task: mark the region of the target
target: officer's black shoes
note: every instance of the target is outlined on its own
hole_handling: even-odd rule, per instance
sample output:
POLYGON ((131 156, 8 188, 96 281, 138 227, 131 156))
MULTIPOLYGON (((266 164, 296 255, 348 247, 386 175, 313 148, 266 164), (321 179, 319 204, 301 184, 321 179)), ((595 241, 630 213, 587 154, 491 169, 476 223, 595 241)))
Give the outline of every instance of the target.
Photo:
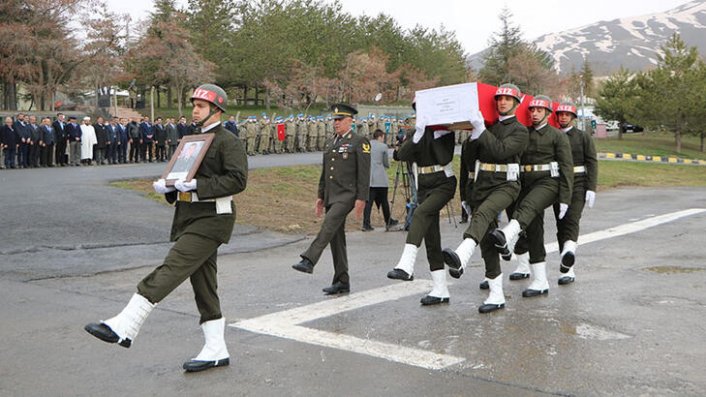
POLYGON ((548 295, 548 289, 539 290, 531 289, 527 289, 523 291, 522 296, 525 297, 534 297, 544 295, 548 295))
POLYGON ((575 263, 575 256, 573 252, 566 252, 561 258, 560 272, 563 273, 567 273, 575 263))
POLYGON ((365 232, 372 231, 375 229, 371 226, 369 225, 365 225, 362 227, 362 231, 365 232))
POLYGON ((479 309, 479 313, 488 313, 501 309, 505 307, 505 306, 504 302, 500 304, 484 304, 480 306, 479 305, 478 311, 479 309))
POLYGON ((443 248, 442 253, 443 259, 446 265, 453 269, 460 269, 462 264, 460 259, 458 255, 455 251, 449 248, 443 248))
POLYGON ((395 219, 392 218, 391 217, 387 223, 387 226, 394 226, 399 224, 399 221, 395 219))
POLYGON ((449 303, 451 298, 447 297, 436 297, 428 295, 424 297, 423 297, 420 302, 422 306, 438 305, 439 304, 445 303, 449 303))
POLYGON ((489 289, 489 285, 488 280, 484 280, 479 284, 479 288, 482 290, 487 290, 489 289))
POLYGON ((490 234, 491 239, 498 252, 505 261, 511 260, 512 254, 509 250, 506 238, 503 232, 499 229, 494 229, 490 234))
POLYGON ((187 372, 197 372, 217 367, 225 366, 229 366, 229 357, 221 360, 209 361, 191 360, 184 363, 182 368, 187 372))
POLYGON ((458 279, 464 274, 464 270, 463 268, 457 269, 449 268, 449 275, 454 278, 457 279, 458 279))
POLYGON ((313 273, 314 265, 308 258, 302 258, 302 260, 296 264, 292 265, 292 268, 301 272, 308 273, 310 274, 313 273))
POLYGON ((528 273, 524 273, 517 272, 510 274, 509 279, 513 281, 521 280, 526 279, 530 277, 530 274, 528 273))
POLYGON ((414 276, 401 269, 397 268, 393 269, 387 273, 387 277, 391 279, 406 281, 412 281, 414 280, 414 276))
POLYGON ((558 284, 561 285, 566 285, 574 282, 575 281, 575 277, 569 276, 563 276, 558 279, 558 284))
POLYGON ((329 287, 323 288, 322 292, 323 291, 325 295, 333 295, 346 293, 350 292, 350 287, 349 283, 344 283, 339 281, 333 284, 329 287))
MULTIPOLYGON (((103 323, 91 323, 83 327, 87 332, 99 339, 108 343, 118 343, 120 338, 110 327, 103 323)), ((121 341, 120 341, 119 345, 128 348, 131 346, 131 339, 126 339, 121 341)))

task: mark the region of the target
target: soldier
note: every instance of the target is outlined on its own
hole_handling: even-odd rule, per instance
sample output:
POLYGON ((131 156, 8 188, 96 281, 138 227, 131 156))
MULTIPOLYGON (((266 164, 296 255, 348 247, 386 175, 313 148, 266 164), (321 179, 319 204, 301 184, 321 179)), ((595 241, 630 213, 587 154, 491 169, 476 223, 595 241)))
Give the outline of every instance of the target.
POLYGON ((514 249, 518 259, 529 251, 529 263, 533 280, 527 289, 523 291, 523 297, 532 297, 548 294, 548 285, 546 274, 543 215, 546 208, 559 201, 558 219, 564 218, 571 202, 573 175, 573 169, 570 144, 566 135, 548 124, 548 120, 552 112, 551 101, 547 96, 538 95, 529 103, 532 125, 529 131, 529 143, 521 158, 521 192, 515 204, 508 209, 509 223, 501 229, 494 229, 491 236, 498 251, 505 260, 510 260, 514 249))
POLYGON ((312 152, 316 150, 316 145, 318 137, 317 135, 318 133, 316 122, 316 116, 309 116, 307 119, 307 128, 306 126, 307 134, 307 142, 306 149, 308 152, 312 152))
POLYGON ((336 135, 330 138, 324 151, 322 172, 320 177, 315 208, 316 216, 321 216, 325 210, 325 216, 320 231, 308 249, 300 255, 302 260, 291 267, 299 271, 311 274, 324 249, 330 242, 335 272, 331 286, 322 290, 327 295, 331 295, 350 292, 350 286, 346 247, 345 226, 346 216, 354 209, 358 220, 360 220, 369 194, 370 162, 370 144, 367 139, 352 132, 351 127, 356 109, 346 104, 333 104, 332 108, 336 135))
POLYGON ((463 242, 454 250, 446 248, 443 252, 444 260, 449 267, 449 274, 456 279, 462 276, 476 248, 480 246, 485 268, 485 278, 490 282, 490 295, 477 310, 482 313, 488 313, 505 307, 500 260, 487 232, 497 227, 498 213, 508 207, 517 197, 520 191, 520 184, 518 180, 520 155, 527 145, 528 138, 527 129, 517 121, 515 113, 522 99, 521 91, 514 84, 502 84, 494 94, 496 110, 501 117, 486 131, 483 115, 479 113, 472 121, 473 127, 472 134, 462 147, 461 164, 462 179, 461 204, 467 211, 472 213, 468 226, 463 234, 463 242))
POLYGON ((520 183, 518 179, 520 155, 528 143, 528 130, 517 121, 515 113, 522 99, 520 90, 514 84, 503 84, 496 91, 494 96, 497 111, 501 117, 487 131, 481 113, 473 121, 473 128, 471 136, 462 149, 461 170, 467 173, 469 179, 474 178, 469 192, 468 180, 463 188, 468 189, 461 195, 466 202, 468 210, 473 212, 469 224, 463 235, 464 240, 455 250, 443 249, 444 261, 450 267, 449 272, 452 277, 459 278, 464 272, 476 247, 480 246, 485 266, 485 277, 488 281, 490 289, 489 296, 479 308, 479 312, 486 313, 501 309, 506 305, 502 287, 502 276, 499 258, 488 231, 497 227, 497 215, 512 204, 520 193, 520 183))
POLYGON ((284 147, 284 151, 288 153, 294 153, 296 146, 295 146, 297 139, 297 125, 294 121, 294 115, 290 114, 287 118, 287 122, 285 124, 285 129, 287 135, 284 142, 285 143, 284 147))
POLYGON ((252 116, 248 116, 247 121, 246 128, 246 145, 247 155, 251 156, 255 154, 256 148, 256 142, 259 131, 257 123, 257 119, 254 115, 252 116))
POLYGON ((305 121, 304 114, 299 113, 297 117, 296 124, 296 152, 303 152, 306 150, 307 132, 306 119, 305 121))
POLYGON ((359 125, 358 130, 360 134, 361 135, 369 139, 370 139, 371 135, 368 123, 367 118, 361 118, 360 121, 359 125))
POLYGON ((414 280, 414 267, 417 253, 423 241, 425 245, 434 289, 421 299, 421 305, 436 305, 449 302, 450 300, 441 248, 441 240, 439 220, 439 213, 454 196, 457 180, 453 172, 453 159, 455 143, 453 133, 447 130, 440 130, 418 124, 416 129, 410 132, 400 147, 395 153, 395 160, 411 162, 416 186, 417 206, 413 213, 402 255, 394 269, 387 273, 387 278, 408 281, 414 280))
POLYGON ((260 121, 260 138, 257 152, 261 154, 269 154, 271 145, 270 144, 272 133, 272 127, 269 119, 266 113, 262 113, 262 117, 260 121))
POLYGON ((326 131, 325 120, 323 116, 318 116, 316 125, 317 129, 317 136, 316 151, 321 151, 325 148, 326 135, 326 131))
POLYGON ((224 337, 225 320, 222 315, 217 290, 217 250, 220 245, 229 241, 233 230, 235 207, 232 197, 246 188, 248 170, 246 154, 241 141, 222 127, 220 120, 227 102, 225 91, 214 84, 205 84, 198 87, 191 97, 194 119, 201 132, 214 133, 214 138, 193 180, 178 180, 173 187, 167 187, 164 178, 153 183, 156 193, 163 194, 169 203, 176 203, 171 239, 175 242, 162 264, 137 285, 137 291, 123 310, 117 316, 105 321, 86 325, 86 331, 106 342, 119 344, 124 347, 130 347, 146 318, 157 304, 167 296, 186 279, 190 278, 200 316, 200 322, 205 338, 205 345, 199 354, 193 359, 184 363, 183 368, 188 372, 192 372, 229 365, 229 356, 224 337))
POLYGON ((597 182, 598 167, 596 150, 591 135, 574 127, 574 121, 577 117, 576 106, 570 102, 563 102, 557 108, 556 113, 558 124, 569 139, 571 145, 574 170, 574 176, 572 198, 566 215, 560 220, 559 217, 561 210, 559 202, 554 204, 553 208, 557 225, 557 238, 561 255, 560 271, 563 275, 558 280, 558 285, 565 285, 574 282, 575 276, 573 267, 575 260, 575 255, 579 233, 579 224, 585 204, 591 209, 594 205, 597 182))

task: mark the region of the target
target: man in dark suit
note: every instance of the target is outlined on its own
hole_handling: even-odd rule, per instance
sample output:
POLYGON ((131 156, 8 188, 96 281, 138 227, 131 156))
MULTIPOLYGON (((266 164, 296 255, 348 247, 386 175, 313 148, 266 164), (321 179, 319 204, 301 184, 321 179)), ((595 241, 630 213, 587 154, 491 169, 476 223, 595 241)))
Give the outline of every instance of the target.
POLYGON ((67 137, 65 129, 66 124, 65 119, 65 115, 62 113, 58 113, 56 119, 52 125, 54 131, 55 145, 55 164, 62 166, 66 166, 68 161, 66 154, 67 142, 67 137))
POLYGON ((156 148, 155 161, 162 162, 166 161, 166 154, 167 134, 165 129, 162 123, 162 118, 158 116, 155 120, 154 129, 154 139, 156 144, 156 148))
POLYGON ((228 121, 224 122, 224 127, 235 135, 239 137, 239 133, 236 120, 235 121, 235 116, 230 116, 228 121))
POLYGON ((105 127, 107 134, 107 138, 106 157, 109 164, 116 164, 117 162, 118 149, 119 145, 118 128, 118 117, 113 117, 109 123, 105 127))
POLYGON ((72 166, 80 166, 81 156, 81 146, 82 132, 79 125, 78 125, 76 117, 70 116, 68 122, 65 127, 66 136, 70 151, 70 157, 69 164, 72 166))
POLYGON ((178 142, 176 143, 179 143, 184 136, 189 135, 189 127, 186 122, 186 118, 183 116, 181 116, 177 125, 178 142))
POLYGON ((42 125, 39 128, 39 138, 37 143, 39 147, 40 155, 40 165, 43 167, 53 167, 53 162, 52 157, 54 153, 55 139, 55 132, 53 128, 49 117, 45 117, 42 121, 42 125))
POLYGON ((5 117, 5 123, 0 132, 0 137, 3 147, 4 145, 5 163, 5 169, 16 168, 15 159, 20 140, 20 136, 15 128, 12 117, 5 117))
POLYGON ((153 154, 152 154, 154 142, 154 128, 150 121, 149 117, 144 116, 144 120, 140 125, 140 130, 142 145, 142 152, 141 159, 144 163, 148 158, 150 163, 153 161, 153 154))
POLYGON ((118 139, 118 162, 122 164, 127 163, 127 149, 129 140, 128 129, 128 118, 120 118, 117 125, 118 139))
POLYGON ((29 122, 26 128, 28 129, 30 136, 28 144, 29 145, 28 154, 28 167, 35 168, 39 167, 39 147, 38 143, 39 139, 39 126, 37 125, 37 121, 36 116, 30 114, 29 118, 29 122))
POLYGON ((29 165, 29 142, 31 138, 29 129, 27 123, 25 119, 26 115, 20 112, 17 116, 17 119, 14 124, 14 130, 16 131, 20 138, 17 154, 18 160, 18 168, 27 168, 29 165))
POLYGON ((165 128, 166 133, 167 137, 167 145, 168 149, 167 154, 167 160, 170 160, 176 151, 179 140, 178 132, 176 127, 174 124, 174 118, 168 118, 165 128))
POLYGON ((331 108, 334 117, 335 135, 329 139, 324 151, 323 166, 319 182, 315 211, 316 215, 320 216, 326 212, 321 229, 309 248, 300 255, 301 261, 292 267, 301 272, 312 273, 314 266, 318 261, 325 247, 330 243, 335 272, 331 286, 323 289, 326 295, 345 293, 350 292, 345 232, 345 223, 347 215, 354 209, 357 217, 360 221, 369 194, 370 172, 370 144, 367 139, 354 133, 351 128, 354 115, 358 113, 356 109, 346 104, 335 104, 331 108))
POLYGON ((96 143, 94 146, 94 158, 97 165, 104 165, 106 157, 106 150, 109 143, 108 138, 108 134, 105 126, 103 117, 99 116, 93 126, 95 131, 96 139, 96 143))
POLYGON ((140 161, 140 157, 142 152, 141 145, 142 147, 142 141, 140 129, 137 118, 133 118, 130 122, 127 127, 130 147, 129 156, 129 161, 132 163, 136 163, 140 161))

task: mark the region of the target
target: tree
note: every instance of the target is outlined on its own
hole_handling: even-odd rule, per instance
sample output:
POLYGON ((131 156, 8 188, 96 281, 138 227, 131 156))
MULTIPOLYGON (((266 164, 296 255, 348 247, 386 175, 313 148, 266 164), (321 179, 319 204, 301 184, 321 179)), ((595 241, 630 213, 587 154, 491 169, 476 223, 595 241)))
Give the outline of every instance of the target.
POLYGON ((699 58, 696 47, 688 47, 678 34, 674 33, 665 45, 661 47, 663 54, 659 59, 658 67, 654 70, 639 74, 636 82, 639 89, 639 99, 636 103, 634 115, 647 127, 658 128, 665 128, 672 131, 674 135, 677 154, 681 152, 682 142, 682 136, 685 132, 696 131, 696 126, 700 126, 705 115, 703 103, 698 100, 703 97, 701 91, 704 87, 700 73, 703 63, 699 58))
POLYGON ((501 24, 500 31, 492 35, 489 41, 489 47, 484 58, 484 66, 481 68, 479 76, 481 80, 488 84, 497 85, 510 81, 509 74, 509 68, 510 60, 520 51, 523 46, 522 34, 519 26, 514 25, 511 20, 512 14, 506 5, 502 10, 499 16, 501 24))
MULTIPOLYGON (((621 124, 626 122, 629 114, 633 113, 638 94, 638 88, 632 76, 628 70, 622 68, 611 76, 600 88, 594 112, 606 120, 616 120, 621 124)), ((622 139, 622 127, 619 131, 619 139, 622 139)))

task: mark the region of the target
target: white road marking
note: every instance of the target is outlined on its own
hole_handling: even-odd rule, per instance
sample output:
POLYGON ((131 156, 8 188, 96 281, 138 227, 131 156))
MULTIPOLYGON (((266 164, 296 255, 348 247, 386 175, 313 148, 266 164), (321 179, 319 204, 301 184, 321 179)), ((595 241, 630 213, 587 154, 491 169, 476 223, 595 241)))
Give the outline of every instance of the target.
MULTIPOLYGON (((432 287, 431 280, 418 280, 411 282, 401 282, 384 287, 327 300, 312 304, 233 323, 229 326, 257 333, 279 337, 320 346, 354 352, 427 369, 437 370, 464 362, 465 358, 442 354, 335 333, 300 326, 304 323, 373 305, 424 293, 432 287)), ((582 245, 637 232, 686 217, 706 212, 706 209, 688 209, 621 225, 581 236, 579 241, 582 245)), ((558 244, 554 242, 545 245, 547 252, 558 252, 558 244)))

